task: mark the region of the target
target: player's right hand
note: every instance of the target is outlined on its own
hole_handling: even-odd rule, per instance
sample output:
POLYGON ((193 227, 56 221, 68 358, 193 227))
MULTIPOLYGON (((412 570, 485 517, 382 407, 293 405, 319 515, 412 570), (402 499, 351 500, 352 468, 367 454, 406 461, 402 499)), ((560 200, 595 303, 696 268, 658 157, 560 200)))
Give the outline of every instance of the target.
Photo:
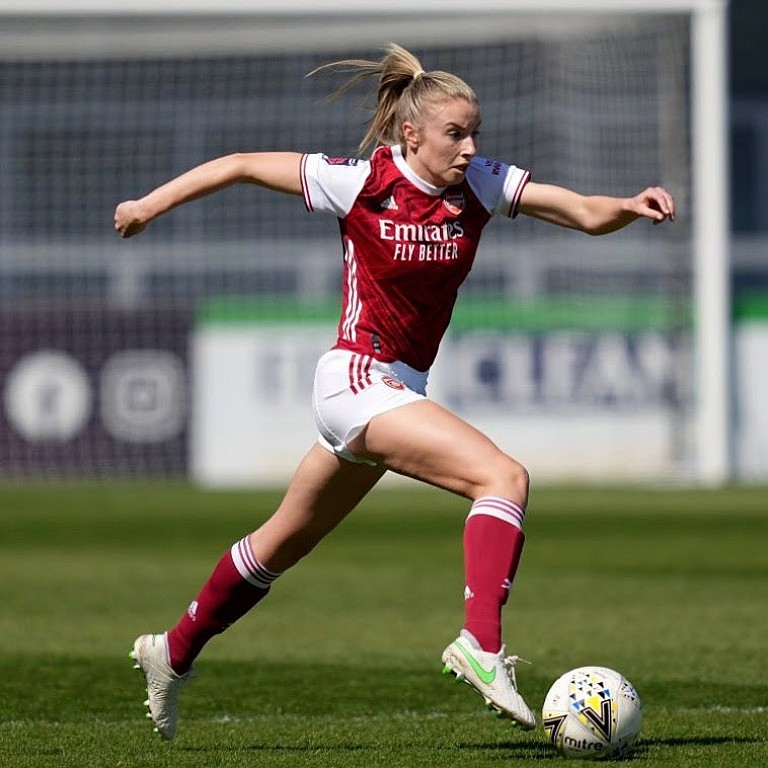
POLYGON ((143 212, 143 207, 139 201, 133 200, 129 200, 118 204, 115 211, 114 218, 114 229, 124 238, 129 238, 142 232, 148 226, 149 222, 143 212))

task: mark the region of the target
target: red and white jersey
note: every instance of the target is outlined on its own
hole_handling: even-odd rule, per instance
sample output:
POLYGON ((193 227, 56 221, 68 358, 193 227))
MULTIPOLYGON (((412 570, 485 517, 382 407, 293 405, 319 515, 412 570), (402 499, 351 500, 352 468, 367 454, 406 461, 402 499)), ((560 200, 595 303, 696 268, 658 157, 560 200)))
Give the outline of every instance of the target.
POLYGON ((344 256, 342 313, 335 347, 369 355, 388 363, 397 360, 424 372, 432 365, 451 316, 459 288, 472 266, 482 230, 494 214, 515 217, 521 193, 530 176, 529 172, 497 161, 474 157, 461 183, 448 187, 436 187, 419 178, 405 161, 399 146, 377 148, 370 160, 354 158, 330 158, 322 154, 304 154, 301 164, 302 189, 307 210, 333 213, 339 218, 344 256))

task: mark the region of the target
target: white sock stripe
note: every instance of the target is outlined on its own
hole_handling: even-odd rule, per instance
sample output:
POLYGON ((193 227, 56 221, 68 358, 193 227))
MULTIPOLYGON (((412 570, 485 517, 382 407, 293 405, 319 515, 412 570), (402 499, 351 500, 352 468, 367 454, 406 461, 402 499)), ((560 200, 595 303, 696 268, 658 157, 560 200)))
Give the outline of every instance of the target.
POLYGON ((468 514, 467 521, 472 517, 482 515, 493 517, 512 525, 522 530, 522 522, 515 518, 512 518, 508 515, 492 508, 481 507, 478 509, 474 509, 468 514))
POLYGON ((249 537, 247 536, 234 544, 231 549, 231 555, 236 568, 244 580, 255 586, 267 589, 271 584, 280 574, 272 572, 267 569, 255 558, 250 545, 249 537))
POLYGON ((255 557, 253 554, 248 537, 245 537, 237 542, 237 546, 241 557, 245 566, 249 572, 254 575, 258 574, 257 562, 255 557))
POLYGON ((501 497, 491 496, 486 496, 476 500, 475 504, 486 504, 507 511, 511 514, 524 520, 525 515, 525 511, 522 507, 512 500, 501 497))
POLYGON ((481 514, 491 516, 511 524, 522 530, 525 517, 525 512, 519 505, 512 501, 501 497, 487 496, 478 499, 474 502, 468 515, 467 520, 473 516, 481 514))
POLYGON ((522 529, 525 517, 525 512, 521 507, 513 502, 508 500, 491 497, 487 503, 492 507, 499 510, 503 513, 509 515, 510 521, 517 525, 522 529))

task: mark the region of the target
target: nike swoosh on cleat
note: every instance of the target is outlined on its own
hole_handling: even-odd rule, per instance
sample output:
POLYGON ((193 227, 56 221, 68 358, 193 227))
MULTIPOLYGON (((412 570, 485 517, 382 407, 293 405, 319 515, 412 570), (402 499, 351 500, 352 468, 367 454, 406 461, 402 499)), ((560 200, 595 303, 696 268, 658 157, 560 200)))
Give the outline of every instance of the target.
POLYGON ((485 684, 490 684, 495 680, 496 674, 496 668, 494 667, 489 670, 487 670, 479 664, 469 651, 459 642, 455 642, 454 644, 461 652, 470 664, 473 669, 480 679, 485 684))

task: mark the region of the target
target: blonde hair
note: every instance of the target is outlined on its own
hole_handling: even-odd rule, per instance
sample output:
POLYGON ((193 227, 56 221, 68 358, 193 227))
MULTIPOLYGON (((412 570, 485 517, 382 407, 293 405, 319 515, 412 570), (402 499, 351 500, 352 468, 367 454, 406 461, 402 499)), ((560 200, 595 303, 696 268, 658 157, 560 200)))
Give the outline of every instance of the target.
POLYGON ((474 105, 478 104, 477 95, 459 76, 439 70, 425 71, 417 57, 397 44, 391 43, 385 47, 385 54, 380 61, 353 59, 332 62, 321 66, 309 72, 307 76, 311 76, 323 70, 345 68, 344 70, 355 74, 331 94, 330 98, 337 98, 370 78, 378 78, 376 106, 367 131, 358 148, 359 153, 363 154, 369 147, 402 143, 403 139, 401 127, 405 121, 418 124, 422 121, 425 111, 434 103, 455 99, 462 99, 474 105))

